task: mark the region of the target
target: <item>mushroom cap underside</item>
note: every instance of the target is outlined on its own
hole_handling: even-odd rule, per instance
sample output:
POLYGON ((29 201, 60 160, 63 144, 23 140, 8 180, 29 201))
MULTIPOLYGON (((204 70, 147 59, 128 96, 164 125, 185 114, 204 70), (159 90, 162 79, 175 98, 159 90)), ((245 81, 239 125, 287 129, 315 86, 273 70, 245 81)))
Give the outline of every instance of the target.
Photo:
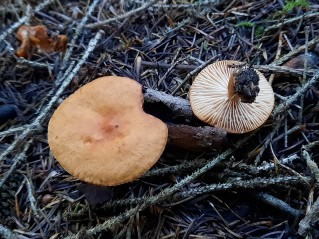
POLYGON ((154 165, 161 155, 166 145, 168 131, 165 123, 158 119, 144 112, 142 108, 143 102, 143 96, 140 84, 128 78, 111 76, 98 78, 82 87, 63 101, 54 113, 49 123, 48 130, 48 140, 52 153, 66 171, 83 181, 99 185, 116 185, 132 181, 145 173, 148 169, 154 165))
POLYGON ((243 65, 243 63, 238 61, 226 61, 219 61, 209 65, 200 72, 196 77, 190 89, 190 101, 193 112, 199 119, 215 127, 222 128, 231 133, 243 133, 251 131, 257 128, 267 120, 273 109, 274 105, 274 94, 272 88, 262 73, 256 70, 259 77, 259 85, 260 91, 253 103, 244 103, 238 98, 235 100, 228 98, 228 84, 231 77, 238 69, 238 67, 232 67, 238 65, 243 65))

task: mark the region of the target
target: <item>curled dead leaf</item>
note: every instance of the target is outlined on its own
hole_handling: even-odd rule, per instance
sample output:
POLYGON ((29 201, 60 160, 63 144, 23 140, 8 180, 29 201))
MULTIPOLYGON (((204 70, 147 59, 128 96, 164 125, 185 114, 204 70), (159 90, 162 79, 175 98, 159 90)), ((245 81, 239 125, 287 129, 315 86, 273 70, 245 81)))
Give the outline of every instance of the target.
POLYGON ((21 41, 21 45, 16 52, 16 56, 27 58, 32 50, 35 48, 40 52, 44 52, 49 53, 57 51, 65 51, 67 43, 67 35, 61 35, 55 36, 50 38, 48 35, 47 28, 42 25, 32 27, 28 26, 21 26, 18 30, 17 34, 17 38, 21 41))

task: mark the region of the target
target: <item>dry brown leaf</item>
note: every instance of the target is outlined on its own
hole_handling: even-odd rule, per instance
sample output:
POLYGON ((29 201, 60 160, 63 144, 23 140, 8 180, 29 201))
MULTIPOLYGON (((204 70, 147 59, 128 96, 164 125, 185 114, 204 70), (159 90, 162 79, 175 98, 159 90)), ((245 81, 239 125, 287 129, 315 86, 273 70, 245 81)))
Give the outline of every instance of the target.
POLYGON ((57 51, 66 51, 67 37, 66 35, 61 35, 55 36, 51 38, 48 35, 46 26, 40 25, 32 27, 26 26, 24 25, 19 28, 17 33, 17 37, 21 42, 21 46, 16 52, 16 56, 27 58, 35 47, 39 52, 44 52, 49 53, 57 51))

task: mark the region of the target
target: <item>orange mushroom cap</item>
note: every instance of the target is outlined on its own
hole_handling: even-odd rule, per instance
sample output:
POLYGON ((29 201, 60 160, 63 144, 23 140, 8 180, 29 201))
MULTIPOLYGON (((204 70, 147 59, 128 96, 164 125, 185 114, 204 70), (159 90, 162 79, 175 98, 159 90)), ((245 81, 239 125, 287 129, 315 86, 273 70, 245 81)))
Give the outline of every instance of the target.
POLYGON ((99 78, 85 85, 64 100, 54 113, 48 125, 48 140, 52 153, 66 171, 83 181, 97 185, 112 186, 132 181, 142 175, 157 162, 166 145, 168 134, 167 125, 157 118, 145 113, 142 108, 143 103, 142 86, 135 81, 124 77, 110 76, 99 78))
POLYGON ((238 68, 232 66, 244 65, 243 63, 238 61, 226 61, 219 61, 209 65, 200 72, 195 79, 190 89, 190 104, 195 115, 201 120, 215 127, 222 128, 231 133, 243 133, 251 131, 262 125, 268 118, 271 113, 274 106, 274 93, 270 85, 262 73, 256 70, 255 71, 259 78, 259 92, 258 94, 252 103, 243 102, 240 96, 234 92, 234 77, 238 72, 238 68))

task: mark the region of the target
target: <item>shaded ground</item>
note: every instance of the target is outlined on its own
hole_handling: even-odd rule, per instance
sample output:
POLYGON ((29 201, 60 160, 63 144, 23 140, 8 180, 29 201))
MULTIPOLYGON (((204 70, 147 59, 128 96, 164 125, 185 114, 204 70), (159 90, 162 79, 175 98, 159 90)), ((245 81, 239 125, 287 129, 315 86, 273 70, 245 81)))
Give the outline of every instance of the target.
MULTIPOLYGON (((318 211, 318 129, 318 56, 319 6, 316 1, 298 1, 287 3, 283 1, 166 1, 92 1, 46 1, 39 5, 36 1, 8 1, 0 6, 1 31, 0 36, 0 150, 1 170, 0 233, 3 238, 77 238, 173 238, 319 238, 318 211), (273 114, 261 128, 253 132, 241 135, 228 135, 229 144, 219 150, 196 152, 168 147, 156 165, 141 179, 131 183, 111 188, 98 188, 89 186, 75 179, 63 170, 50 153, 47 141, 47 124, 51 115, 61 101, 78 88, 100 76, 111 75, 127 76, 139 82, 146 88, 150 88, 186 99, 190 85, 200 66, 223 59, 244 61, 261 70, 272 83, 276 96, 276 105, 273 114), (68 51, 64 54, 57 52, 48 54, 36 52, 26 60, 18 59, 14 54, 20 44, 15 34, 19 26, 26 23, 31 25, 44 24, 52 35, 64 34, 68 36, 68 51), (303 65, 306 58, 308 69, 303 65)), ((160 104, 146 103, 144 109, 171 124, 183 123, 193 126, 205 125, 194 118, 175 117, 169 109, 160 104)))

